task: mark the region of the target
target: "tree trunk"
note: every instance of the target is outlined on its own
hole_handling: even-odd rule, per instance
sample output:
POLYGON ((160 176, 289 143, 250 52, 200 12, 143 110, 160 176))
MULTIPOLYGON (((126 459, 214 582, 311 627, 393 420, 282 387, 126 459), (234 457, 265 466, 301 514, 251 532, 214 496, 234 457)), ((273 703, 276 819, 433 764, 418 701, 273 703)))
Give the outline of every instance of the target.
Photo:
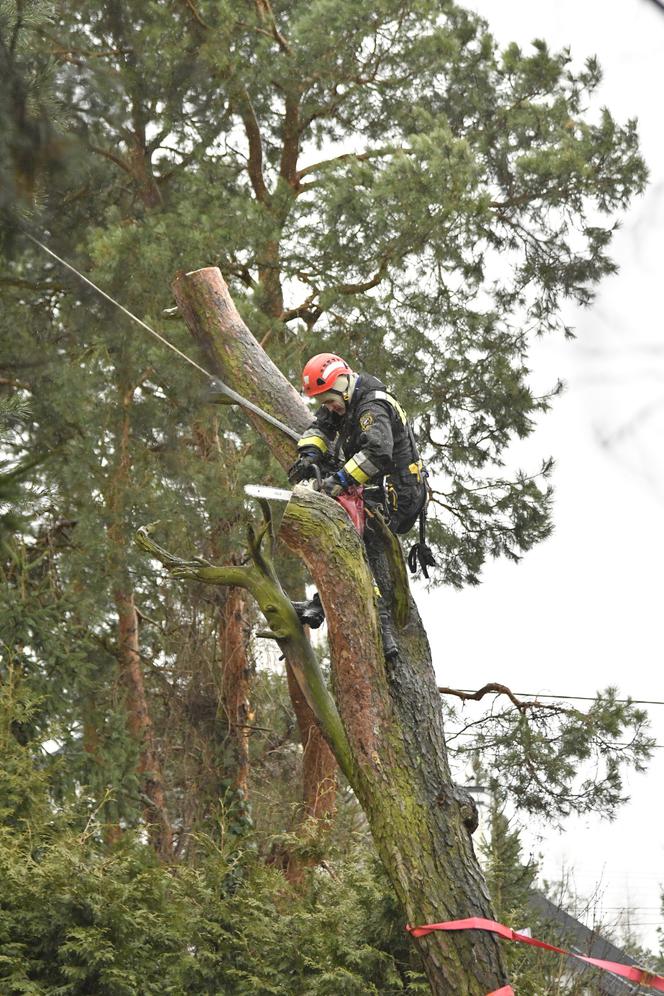
POLYGON ((319 820, 331 817, 336 810, 337 764, 334 755, 325 739, 313 713, 304 696, 291 667, 287 666, 286 670, 289 691, 297 722, 303 750, 302 770, 303 783, 302 787, 305 818, 311 818, 319 820))
POLYGON ((130 413, 135 388, 131 386, 124 389, 122 395, 122 416, 117 437, 116 463, 108 484, 106 499, 108 519, 108 534, 111 546, 110 567, 116 579, 113 594, 118 623, 118 659, 121 682, 124 690, 129 733, 136 742, 139 750, 139 773, 143 776, 141 790, 145 799, 144 814, 149 827, 150 840, 161 857, 170 858, 173 848, 172 831, 167 813, 162 771, 155 743, 154 732, 146 697, 139 643, 139 620, 127 568, 127 538, 123 518, 131 471, 130 428, 130 413))
MULTIPOLYGON (((321 730, 314 713, 307 702, 290 665, 286 659, 286 671, 289 693, 295 714, 303 752, 302 757, 302 792, 304 820, 313 819, 318 820, 330 818, 336 810, 337 774, 338 766, 335 758, 321 730)), ((291 596, 300 600, 306 599, 306 587, 303 582, 295 593, 291 592, 291 596)), ((309 639, 310 631, 305 626, 305 632, 309 639)))
MULTIPOLYGON (((340 728, 327 707, 317 709, 317 718, 365 812, 380 856, 411 924, 478 916, 493 918, 486 887, 471 844, 472 800, 452 783, 446 756, 441 708, 427 637, 410 593, 399 542, 375 519, 369 538, 371 569, 362 543, 337 502, 299 487, 284 514, 280 536, 304 560, 319 590, 327 615, 332 661, 332 680, 340 728), (373 594, 373 572, 391 609, 400 655, 396 663, 387 667, 383 658, 373 594)), ((302 430, 311 418, 304 404, 263 351, 239 317, 218 269, 210 268, 177 277, 174 287, 177 303, 195 339, 203 346, 217 373, 233 388, 293 427, 302 430)), ((485 932, 434 933, 417 941, 431 987, 436 996, 483 996, 507 982, 497 939, 485 932)), ((249 415, 285 468, 294 460, 294 444, 278 431, 249 415)), ((295 673, 314 710, 321 701, 307 689, 301 670, 295 673)))
POLYGON ((155 744, 154 731, 147 704, 139 645, 139 621, 132 593, 115 591, 114 596, 118 617, 119 663, 125 694, 129 731, 132 737, 139 745, 139 771, 143 778, 142 790, 146 799, 145 818, 149 825, 149 834, 152 845, 162 858, 171 858, 173 847, 172 832, 167 814, 164 788, 160 764, 155 744))
MULTIPOLYGON (((337 764, 335 757, 323 734, 312 709, 306 700, 289 659, 289 654, 285 652, 286 672, 289 692, 299 730, 302 747, 302 793, 303 811, 296 833, 300 841, 308 843, 316 833, 320 821, 331 818, 336 810, 337 764)), ((297 888, 303 886, 306 871, 321 863, 318 858, 310 855, 304 856, 297 845, 282 843, 272 849, 270 862, 278 865, 291 885, 297 888)), ((304 639, 309 640, 305 631, 304 639)))
POLYGON ((222 670, 221 693, 222 705, 228 725, 232 757, 233 786, 241 793, 243 800, 248 800, 249 748, 249 725, 253 718, 250 703, 250 691, 252 667, 247 656, 248 621, 246 617, 246 596, 240 588, 231 588, 219 612, 219 633, 218 638, 222 670))

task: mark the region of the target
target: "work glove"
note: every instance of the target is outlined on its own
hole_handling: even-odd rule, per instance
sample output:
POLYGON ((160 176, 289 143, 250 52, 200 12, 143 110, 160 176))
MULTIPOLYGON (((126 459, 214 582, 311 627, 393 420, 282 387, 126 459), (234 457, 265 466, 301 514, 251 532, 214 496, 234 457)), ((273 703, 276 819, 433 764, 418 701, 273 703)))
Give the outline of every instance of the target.
POLYGON ((310 453, 303 453, 292 466, 288 469, 288 480, 293 484, 309 479, 316 476, 314 468, 318 461, 318 456, 310 453))
POLYGON ((352 485, 353 481, 342 469, 331 475, 325 477, 319 485, 318 490, 334 498, 338 497, 342 492, 352 485))

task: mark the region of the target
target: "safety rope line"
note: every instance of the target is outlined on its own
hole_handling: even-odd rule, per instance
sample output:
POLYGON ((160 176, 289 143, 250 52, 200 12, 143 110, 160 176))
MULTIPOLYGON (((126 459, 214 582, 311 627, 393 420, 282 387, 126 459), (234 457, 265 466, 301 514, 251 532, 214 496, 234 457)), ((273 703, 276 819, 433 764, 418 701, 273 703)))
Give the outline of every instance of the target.
POLYGON ((59 256, 51 249, 28 232, 24 230, 26 237, 71 271, 148 332, 210 380, 215 381, 214 376, 156 331, 135 315, 123 305, 103 290, 66 260, 59 256))
MULTIPOLYGON (((664 992, 664 976, 652 973, 636 965, 630 965, 583 955, 534 938, 495 921, 479 917, 473 917, 464 919, 424 925, 414 927, 407 924, 406 929, 414 938, 422 937, 434 931, 482 930, 490 932, 507 941, 513 941, 548 951, 568 956, 618 977, 650 987, 660 992, 664 992)), ((514 996, 511 987, 505 987, 487 995, 490 996, 514 996)))

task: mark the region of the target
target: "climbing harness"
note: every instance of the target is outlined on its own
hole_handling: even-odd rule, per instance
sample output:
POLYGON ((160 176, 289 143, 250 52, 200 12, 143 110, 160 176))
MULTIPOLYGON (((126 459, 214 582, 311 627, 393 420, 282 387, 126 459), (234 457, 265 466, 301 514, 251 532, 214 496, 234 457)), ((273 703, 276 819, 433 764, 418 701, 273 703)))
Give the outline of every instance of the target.
POLYGON ((419 540, 410 548, 407 559, 409 569, 412 574, 416 573, 419 565, 425 578, 429 579, 428 567, 438 566, 430 548, 426 543, 425 539, 426 525, 426 503, 419 516, 419 540))
POLYGON ((418 480, 424 480, 426 492, 426 498, 419 515, 419 540, 410 548, 407 558, 408 568, 413 575, 417 573, 418 565, 421 569, 424 577, 429 581, 428 567, 435 567, 437 563, 430 548, 426 542, 426 525, 427 509, 431 494, 431 489, 428 483, 428 472, 420 460, 415 471, 413 464, 409 469, 418 475, 418 480))

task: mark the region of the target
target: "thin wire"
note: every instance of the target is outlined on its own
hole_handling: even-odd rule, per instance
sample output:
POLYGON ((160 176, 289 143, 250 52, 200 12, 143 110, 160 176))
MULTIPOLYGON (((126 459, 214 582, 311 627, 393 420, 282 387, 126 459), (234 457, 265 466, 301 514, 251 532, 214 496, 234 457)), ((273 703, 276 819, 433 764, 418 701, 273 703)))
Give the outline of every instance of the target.
POLYGON ((68 262, 59 256, 44 244, 27 232, 23 232, 26 237, 71 271, 105 298, 162 343, 177 354, 188 363, 210 380, 214 380, 214 376, 210 373, 130 311, 123 305, 103 290, 68 262))
MULTIPOLYGON (((596 701, 596 696, 564 695, 533 693, 514 692, 514 696, 532 699, 552 699, 596 701)), ((664 706, 664 701, 654 700, 618 699, 614 699, 615 703, 628 704, 640 704, 664 706)), ((465 689, 457 689, 461 692, 471 694, 475 694, 477 690, 465 689)), ((493 694, 499 695, 503 693, 493 691, 485 693, 488 695, 493 694)))
MULTIPOLYGON (((448 730, 445 735, 446 740, 450 740, 459 737, 469 737, 476 738, 477 733, 469 731, 464 728, 460 728, 459 730, 448 730)), ((610 746, 616 748, 633 746, 630 742, 616 742, 610 746)), ((654 749, 664 749, 664 744, 655 743, 648 746, 654 749)), ((485 718, 488 723, 493 717, 489 715, 485 718)), ((499 734, 494 734, 495 739, 499 737, 499 734)))
MULTIPOLYGON (((617 907, 602 906, 600 902, 601 913, 614 912, 622 912, 655 911, 660 911, 662 906, 632 906, 628 905, 617 907)), ((577 912, 583 912, 586 908, 586 904, 580 905, 576 904, 569 907, 577 912)))

